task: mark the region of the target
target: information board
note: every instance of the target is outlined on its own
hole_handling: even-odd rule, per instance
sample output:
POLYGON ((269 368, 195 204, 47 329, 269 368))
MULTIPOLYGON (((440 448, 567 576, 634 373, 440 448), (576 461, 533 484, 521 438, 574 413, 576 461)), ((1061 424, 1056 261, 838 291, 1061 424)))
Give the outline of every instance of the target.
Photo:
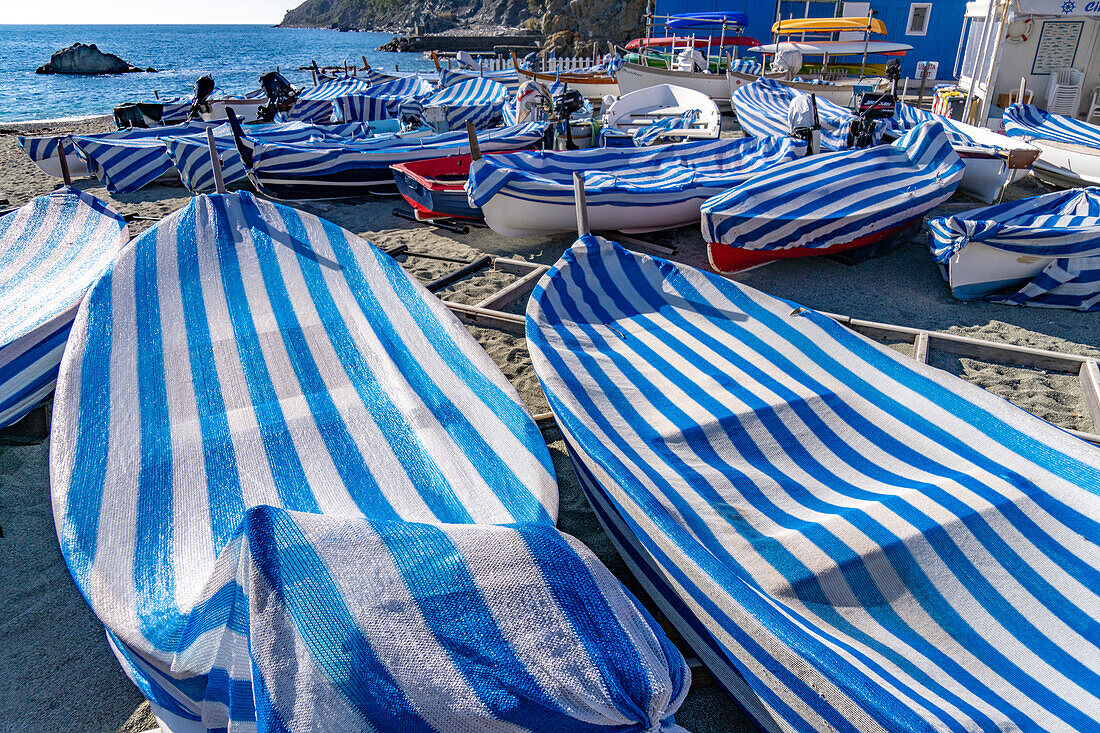
POLYGON ((1049 74, 1060 69, 1072 66, 1084 25, 1083 21, 1045 21, 1043 23, 1031 74, 1049 74))

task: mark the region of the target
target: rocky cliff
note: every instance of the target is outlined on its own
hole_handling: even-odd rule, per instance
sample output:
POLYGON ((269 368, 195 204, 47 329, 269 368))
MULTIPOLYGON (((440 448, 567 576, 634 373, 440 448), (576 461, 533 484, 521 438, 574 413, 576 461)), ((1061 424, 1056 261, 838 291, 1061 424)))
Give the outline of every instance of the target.
POLYGON ((530 16, 527 0, 474 0, 470 2, 459 2, 455 0, 307 0, 287 13, 279 27, 299 27, 402 31, 417 31, 425 33, 437 33, 455 29, 494 31, 504 28, 519 28, 530 16))
POLYGON ((307 0, 288 12, 279 26, 399 31, 415 31, 423 33, 459 32, 480 32, 521 27, 546 34, 546 50, 553 49, 560 54, 591 54, 594 41, 600 43, 601 50, 606 50, 606 40, 622 43, 643 33, 646 0, 307 0))

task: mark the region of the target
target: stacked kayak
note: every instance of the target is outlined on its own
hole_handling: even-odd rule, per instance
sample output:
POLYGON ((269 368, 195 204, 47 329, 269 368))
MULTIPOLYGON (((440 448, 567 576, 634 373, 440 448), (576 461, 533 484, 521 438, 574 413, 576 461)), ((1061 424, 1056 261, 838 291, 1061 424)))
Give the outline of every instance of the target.
POLYGON ((561 730, 668 731, 690 680, 685 662, 654 621, 585 547, 554 529, 558 498, 552 463, 541 434, 507 379, 447 308, 381 251, 327 221, 241 193, 199 197, 138 237, 90 291, 76 319, 59 380, 51 441, 52 498, 60 543, 73 578, 101 621, 122 667, 152 704, 162 730, 376 730, 561 730))
POLYGON ((527 308, 527 336, 532 359, 587 496, 623 559, 685 640, 764 731, 1096 731, 1100 723, 1100 450, 973 385, 862 337, 821 314, 684 265, 633 253, 589 235, 576 243, 537 286, 527 308))
POLYGON ((1033 105, 1013 104, 1004 111, 1003 122, 1006 135, 1029 142, 1041 151, 1034 165, 1036 172, 1058 183, 1068 183, 1072 185, 1091 184, 1100 184, 1100 127, 1066 116, 1049 113, 1033 105))
POLYGON ((597 230, 650 231, 682 226, 698 219, 700 203, 707 198, 798 158, 805 152, 804 144, 789 138, 744 139, 697 141, 642 148, 599 148, 566 152, 536 151, 487 156, 472 164, 467 189, 471 206, 480 207, 491 229, 505 235, 541 234, 576 230, 573 173, 580 172, 584 178, 590 225, 597 230))
MULTIPOLYGON (((399 163, 448 156, 470 155, 469 137, 465 131, 436 134, 423 131, 348 143, 337 142, 283 143, 257 142, 244 160, 250 179, 260 192, 277 199, 351 198, 380 193, 393 193, 395 185, 390 166, 399 163)), ((543 139, 547 123, 530 122, 478 133, 477 138, 482 152, 522 149, 533 146, 543 139)))
POLYGON ((924 122, 935 121, 942 126, 953 147, 964 163, 964 174, 959 186, 961 190, 987 202, 993 202, 1005 187, 1027 175, 1040 152, 1034 145, 999 134, 988 129, 971 125, 900 102, 896 106, 894 118, 890 121, 892 128, 886 132, 887 139, 895 139, 924 122))
POLYGON ((61 188, 0 217, 0 427, 6 427, 18 421, 52 392, 72 321, 85 291, 107 269, 115 255, 129 239, 128 229, 121 216, 100 200, 71 188, 61 188))
POLYGON ((719 272, 736 272, 780 259, 837 252, 882 242, 919 223, 923 215, 953 194, 963 175, 963 164, 940 125, 932 120, 919 125, 890 145, 816 155, 780 165, 705 202, 701 208, 703 238, 707 242, 711 265, 719 272))
POLYGON ((1100 189, 1090 188, 1055 192, 1004 204, 967 211, 954 216, 930 220, 932 255, 944 267, 953 294, 962 300, 981 298, 1001 303, 1066 308, 1087 311, 1100 309, 1100 189))

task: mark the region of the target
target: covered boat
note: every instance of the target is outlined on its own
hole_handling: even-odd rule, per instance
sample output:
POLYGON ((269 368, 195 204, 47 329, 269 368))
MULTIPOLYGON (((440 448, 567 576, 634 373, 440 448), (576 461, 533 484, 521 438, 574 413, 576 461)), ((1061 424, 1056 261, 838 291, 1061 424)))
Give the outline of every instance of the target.
POLYGON ((1039 148, 1040 154, 1034 165, 1035 174, 1056 183, 1074 186, 1085 184, 1100 185, 1100 127, 1066 116, 1049 113, 1033 105, 1014 104, 1005 109, 1003 123, 1006 135, 1023 140, 1039 148))
POLYGON ((372 86, 377 86, 384 82, 375 81, 374 78, 342 77, 325 80, 315 86, 304 91, 296 98, 287 118, 293 120, 316 123, 325 123, 334 120, 334 100, 340 97, 362 94, 372 86))
POLYGON ((48 175, 59 179, 63 178, 58 150, 60 144, 65 154, 70 176, 74 178, 91 176, 87 161, 73 143, 70 135, 60 136, 17 136, 17 143, 38 168, 48 175))
POLYGON ((439 132, 464 130, 468 121, 478 130, 486 130, 501 124, 503 117, 503 107, 509 96, 508 90, 504 85, 492 80, 478 78, 472 79, 454 75, 450 70, 440 72, 442 88, 423 100, 419 100, 402 108, 402 114, 418 115, 423 123, 439 132))
POLYGON ((774 168, 705 202, 701 208, 703 237, 707 243, 711 265, 719 272, 735 272, 780 259, 830 253, 882 242, 920 223, 922 216, 953 194, 963 175, 963 164, 940 125, 932 121, 921 124, 890 145, 809 156, 774 168))
POLYGON ((721 116, 717 106, 711 98, 697 91, 671 85, 660 85, 622 95, 605 111, 603 123, 606 127, 641 136, 645 142, 696 139, 718 139, 721 128, 721 116), (669 129, 657 130, 655 135, 646 135, 647 131, 663 124, 669 129))
POLYGON ((944 269, 953 294, 962 300, 980 298, 1002 303, 1067 308, 1085 311, 1100 310, 1100 187, 1056 192, 965 212, 953 216, 929 220, 930 244, 934 258, 944 269))
MULTIPOLYGON (((377 123, 318 124, 297 121, 293 122, 243 126, 248 145, 253 146, 259 142, 285 143, 319 141, 330 142, 352 142, 373 137, 377 123)), ((215 180, 206 134, 184 136, 163 138, 169 157, 184 186, 192 192, 214 192, 215 180)), ((221 163, 223 182, 227 185, 245 180, 248 174, 237 149, 231 125, 227 123, 214 128, 215 145, 221 163)))
MULTIPOLYGON (((784 136, 791 134, 789 117, 792 103, 800 97, 809 97, 808 93, 772 79, 763 78, 735 89, 731 99, 739 124, 746 133, 755 137, 784 136)), ((822 149, 836 151, 849 149, 848 138, 852 125, 856 118, 852 111, 815 94, 821 145, 822 149)), ((876 139, 880 141, 888 125, 882 120, 876 123, 876 139)))
POLYGON ((971 384, 862 337, 819 313, 684 265, 640 255, 589 235, 573 246, 536 288, 527 308, 527 340, 536 372, 564 437, 577 475, 603 526, 635 576, 707 667, 765 731, 1045 731, 1066 733, 1100 729, 1100 450, 971 384))
POLYGON ((989 129, 971 125, 900 102, 896 106, 891 128, 886 131, 887 139, 895 139, 923 122, 936 121, 942 125, 955 150, 963 161, 965 168, 959 189, 988 203, 992 202, 1001 194, 1005 187, 1027 175, 1040 152, 1037 147, 1024 141, 999 134, 989 129))
POLYGON ((120 215, 98 198, 65 186, 0 217, 0 409, 0 428, 13 425, 52 392, 70 328, 83 294, 109 266, 115 255, 129 239, 128 228, 120 215))
POLYGON ((150 701, 163 731, 458 730, 675 730, 672 715, 689 685, 686 664, 653 620, 586 548, 554 529, 558 498, 552 463, 541 434, 507 379, 454 316, 388 256, 349 232, 313 216, 241 193, 201 196, 138 237, 89 293, 75 322, 55 403, 50 457, 53 506, 63 555, 79 588, 97 615, 125 672, 150 701))
POLYGON ((532 151, 488 156, 472 164, 467 189, 471 205, 481 208, 487 224, 496 232, 509 236, 566 232, 575 228, 573 172, 580 172, 584 178, 590 221, 593 228, 631 232, 652 231, 686 225, 698 219, 700 204, 707 198, 804 155, 805 145, 790 138, 742 138, 711 141, 698 141, 640 148, 597 148, 575 151, 532 151))
MULTIPOLYGON (((471 154, 467 132, 434 133, 415 132, 350 143, 315 142, 297 144, 260 142, 241 153, 250 179, 260 192, 277 199, 351 198, 378 193, 393 193, 395 185, 390 166, 397 163, 447 156, 471 154)), ((547 123, 530 122, 477 133, 478 144, 483 152, 521 149, 535 145, 543 139, 547 123)))
POLYGON ((168 137, 204 134, 209 124, 200 122, 190 122, 181 124, 149 128, 135 128, 108 133, 88 135, 72 135, 71 140, 88 162, 88 166, 111 193, 126 193, 136 191, 159 180, 175 180, 178 176, 163 140, 168 137))
POLYGON ((357 90, 352 93, 343 94, 332 99, 333 112, 332 120, 338 122, 365 122, 389 119, 400 119, 402 105, 424 99, 433 94, 434 86, 418 76, 410 76, 386 81, 363 90, 357 90))

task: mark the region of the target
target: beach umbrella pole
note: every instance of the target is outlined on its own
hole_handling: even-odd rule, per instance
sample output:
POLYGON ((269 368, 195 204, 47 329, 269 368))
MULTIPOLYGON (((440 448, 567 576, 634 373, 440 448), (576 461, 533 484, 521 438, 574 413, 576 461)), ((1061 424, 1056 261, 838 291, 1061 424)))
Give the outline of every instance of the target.
POLYGON ((223 194, 226 192, 220 158, 215 143, 214 133, 212 127, 207 127, 206 131, 207 143, 211 161, 216 193, 223 194))

